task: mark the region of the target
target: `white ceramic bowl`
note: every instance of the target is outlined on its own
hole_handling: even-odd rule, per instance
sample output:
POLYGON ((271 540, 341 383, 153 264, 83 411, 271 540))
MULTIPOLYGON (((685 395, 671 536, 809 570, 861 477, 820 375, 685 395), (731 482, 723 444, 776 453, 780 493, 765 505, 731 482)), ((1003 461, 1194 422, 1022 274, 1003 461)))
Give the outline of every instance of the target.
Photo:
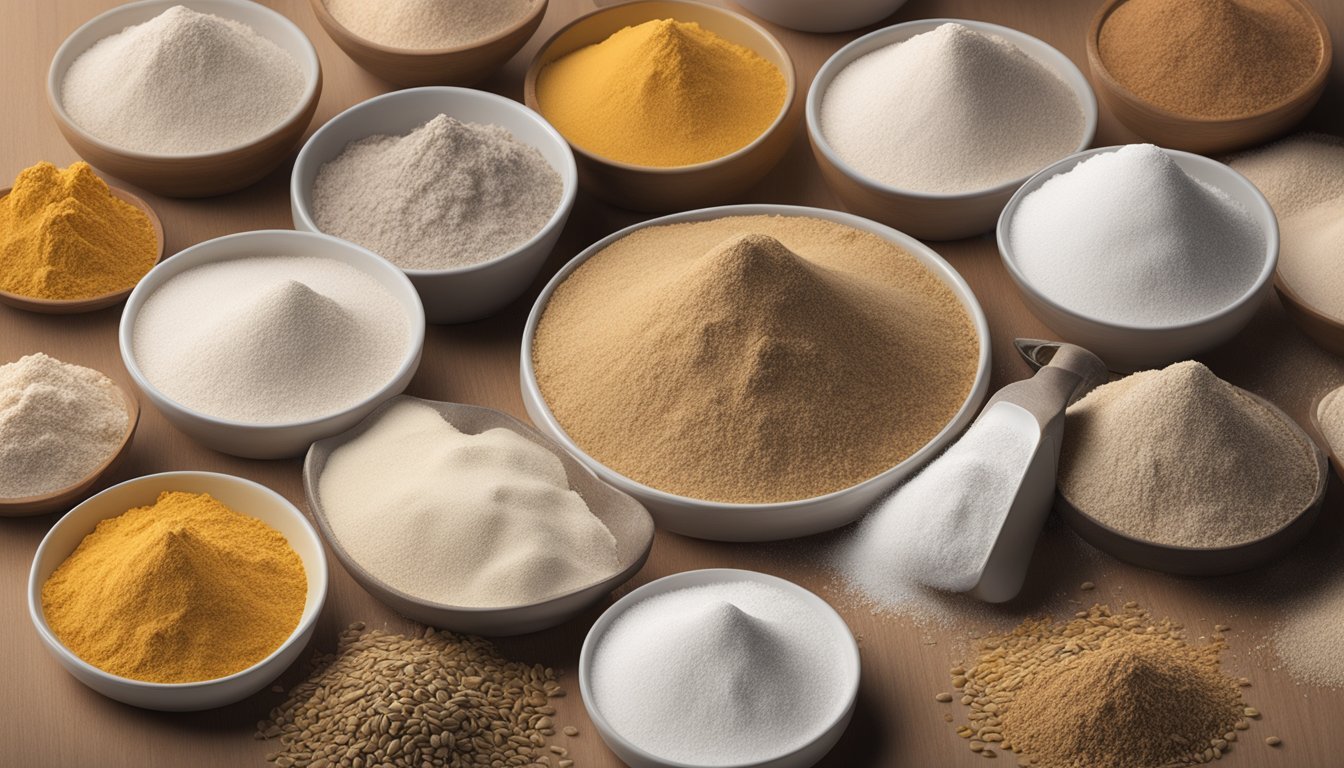
POLYGON ((650 582, 624 596, 603 613, 589 631, 582 646, 579 665, 580 692, 587 712, 606 745, 626 764, 634 768, 701 768, 690 764, 659 758, 631 743, 613 728, 596 706, 592 692, 593 657, 602 638, 616 620, 635 605, 655 596, 681 589, 707 585, 749 581, 789 591, 814 606, 816 615, 831 624, 836 634, 838 652, 844 655, 846 679, 840 682, 847 690, 847 706, 816 738, 793 752, 759 762, 724 766, 719 768, 809 768, 821 760, 837 743, 852 718, 860 682, 860 653, 852 633, 842 617, 825 601, 813 593, 789 581, 758 572, 734 569, 706 569, 678 573, 650 582))
POLYGON ((456 87, 424 87, 391 92, 355 105, 330 120, 312 136, 299 153, 292 173, 290 189, 294 228, 303 231, 319 231, 312 217, 312 187, 322 165, 338 156, 350 142, 375 134, 404 135, 442 113, 465 122, 499 125, 509 130, 517 140, 536 148, 562 179, 563 189, 559 206, 544 227, 533 237, 513 251, 480 264, 443 270, 404 269, 420 294, 430 323, 456 323, 477 320, 495 313, 523 294, 534 280, 557 241, 577 197, 578 177, 574 157, 565 139, 538 114, 519 103, 491 93, 456 87))
POLYGON ((169 196, 198 197, 230 192, 254 183, 279 166, 300 141, 315 112, 322 86, 321 66, 315 48, 294 21, 260 3, 243 0, 142 0, 116 6, 90 20, 69 35, 53 57, 47 76, 47 98, 59 128, 77 153, 97 167, 149 190, 169 196), (178 5, 243 23, 290 54, 300 67, 307 86, 294 107, 280 124, 244 145, 205 152, 180 154, 157 154, 120 147, 99 139, 75 123, 66 111, 60 97, 68 68, 95 43, 128 27, 143 23, 178 5))
POLYGON ((1200 320, 1177 325, 1159 326, 1130 325, 1097 319, 1066 307, 1040 293, 1031 283, 1017 265, 1010 243, 1014 216, 1021 202, 1052 177, 1067 172, 1087 158, 1120 149, 1114 146, 1083 151, 1047 167, 1023 184, 1002 212, 997 229, 997 242, 1004 265, 1033 313, 1063 339, 1084 347, 1101 357, 1112 370, 1124 372, 1154 368, 1189 358, 1229 340, 1250 322, 1271 287, 1278 256, 1279 238, 1276 218, 1266 199, 1252 183, 1230 167, 1209 158, 1177 150, 1165 150, 1187 174, 1226 193, 1245 208, 1261 228, 1265 238, 1264 263, 1253 285, 1233 304, 1200 320))
POLYGON ((328 581, 327 564, 321 541, 310 523, 296 507, 274 491, 244 478, 208 472, 182 471, 139 477, 104 490, 72 509, 51 528, 38 547, 30 571, 28 587, 28 610, 39 637, 58 662, 81 682, 105 696, 138 707, 169 711, 189 711, 225 706, 247 697, 267 686, 295 661, 310 639, 326 597, 328 581), (235 511, 260 520, 283 534, 303 562, 308 582, 306 602, 297 627, 278 649, 249 668, 223 678, 203 682, 172 684, 144 682, 110 674, 80 659, 59 641, 45 621, 41 595, 43 585, 100 521, 120 515, 131 508, 153 505, 161 491, 207 493, 235 511))
POLYGON ((875 31, 846 45, 829 58, 815 76, 806 100, 806 124, 813 151, 828 184, 848 209, 925 240, 950 240, 973 236, 992 229, 1004 205, 1031 174, 984 190, 959 193, 932 193, 899 188, 870 178, 845 162, 833 149, 822 132, 820 115, 823 98, 834 78, 851 63, 869 53, 930 31, 946 23, 958 23, 980 33, 996 35, 1006 40, 1058 75, 1070 87, 1084 116, 1084 129, 1075 152, 1088 147, 1094 138, 1098 119, 1097 100, 1087 79, 1068 57, 1039 39, 1005 26, 960 19, 930 19, 903 23, 875 31))
POLYGON ((225 453, 248 458, 269 459, 302 455, 312 442, 343 431, 355 425, 382 402, 404 390, 419 367, 425 332, 424 313, 417 293, 405 275, 387 261, 354 244, 322 234, 287 230, 262 230, 225 236, 193 245, 159 264, 141 280, 127 301, 119 326, 119 342, 122 359, 136 386, 173 425, 206 446, 225 453), (377 281, 397 300, 405 314, 408 329, 406 355, 390 381, 361 401, 340 411, 306 421, 276 424, 254 424, 211 416, 183 405, 165 395, 148 380, 137 364, 133 345, 135 324, 142 306, 156 290, 178 274, 196 266, 258 255, 278 255, 319 257, 346 263, 377 281))
POLYGON ((303 467, 305 493, 315 522, 338 560, 365 590, 402 615, 424 624, 466 633, 499 636, 524 634, 556 626, 574 617, 606 598, 613 590, 630 579, 644 565, 653 544, 654 524, 647 511, 634 498, 602 482, 590 469, 544 435, 507 414, 484 407, 426 400, 403 395, 388 401, 352 430, 312 444, 303 467), (615 537, 620 570, 592 584, 530 604, 496 607, 465 607, 438 603, 409 595, 368 571, 343 545, 330 526, 320 494, 320 477, 332 453, 343 445, 359 437, 383 411, 401 400, 418 403, 435 409, 457 429, 467 434, 478 434, 493 428, 504 428, 514 432, 554 453, 563 463, 570 485, 615 537))
POLYGON ((908 0, 831 0, 825 3, 814 0, 737 0, 738 4, 757 16, 781 26, 805 32, 826 33, 849 31, 874 24, 892 15, 905 5, 908 0))
POLYGON ((968 284, 950 264, 915 238, 861 217, 825 209, 783 205, 755 204, 701 209, 642 222, 610 235, 581 252, 554 276, 538 297, 525 326, 521 354, 521 377, 524 406, 537 427, 587 464, 601 479, 638 499, 653 515, 656 523, 666 530, 699 538, 726 541, 768 541, 804 536, 831 530, 853 522, 873 503, 949 445, 971 421, 987 394, 990 376, 990 338, 986 318, 968 284), (972 320, 979 344, 978 368, 972 389, 953 419, 929 442, 901 463, 857 485, 821 496, 788 502, 751 504, 706 501, 668 493, 634 481, 610 469, 583 451, 565 432, 541 396, 532 361, 532 348, 539 319, 556 288, 589 258, 627 235, 645 227, 750 215, 804 216, 832 221, 878 235, 911 253, 948 285, 972 320))

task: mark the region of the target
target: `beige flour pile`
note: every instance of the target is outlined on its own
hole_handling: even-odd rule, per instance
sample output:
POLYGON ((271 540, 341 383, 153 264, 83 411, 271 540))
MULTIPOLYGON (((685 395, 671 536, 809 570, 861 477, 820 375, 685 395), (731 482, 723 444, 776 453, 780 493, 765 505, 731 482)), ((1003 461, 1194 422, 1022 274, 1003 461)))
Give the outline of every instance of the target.
POLYGON ((1326 314, 1344 321, 1344 227, 1344 139, 1318 134, 1307 134, 1292 137, 1231 159, 1230 165, 1251 180, 1268 199, 1278 218, 1281 242, 1278 270, 1284 281, 1302 300, 1326 314))
POLYGON ((1233 385, 1219 379, 1201 363, 1187 361, 1158 370, 1140 372, 1098 388, 1069 409, 1059 477, 1060 490, 1072 503, 1107 525, 1131 535, 1162 544, 1204 548, 1236 545, 1259 538, 1285 525, 1314 498, 1319 470, 1312 447, 1278 414, 1233 385))
POLYGON ((1344 616, 1344 573, 1335 572, 1319 590, 1297 597, 1288 609, 1272 640, 1273 649, 1283 665, 1294 679, 1304 683, 1334 688, 1344 688, 1344 616))
POLYGON ((664 491, 702 499, 732 502, 775 502, 812 497, 848 487, 889 469, 927 443, 956 413, 969 393, 977 367, 978 344, 972 323, 949 287, 912 256, 877 236, 838 224, 805 217, 754 216, 656 227, 639 231, 595 255, 558 287, 540 320, 532 355, 541 392, 562 427, 586 453, 629 478, 664 491))
POLYGON ((335 19, 352 32, 366 39, 389 47, 413 49, 438 49, 458 47, 498 36, 522 21, 536 6, 539 0, 325 0, 326 7, 335 19))

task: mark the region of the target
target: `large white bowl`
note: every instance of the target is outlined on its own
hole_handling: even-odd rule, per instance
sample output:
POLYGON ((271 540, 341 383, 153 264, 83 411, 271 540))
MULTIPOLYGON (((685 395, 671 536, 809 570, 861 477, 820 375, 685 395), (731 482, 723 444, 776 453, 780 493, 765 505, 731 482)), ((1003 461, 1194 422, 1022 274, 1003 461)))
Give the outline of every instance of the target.
POLYGON ((699 538, 726 541, 768 541, 804 536, 835 529, 856 520, 868 507, 949 445, 971 421, 987 394, 990 376, 990 338, 986 318, 968 284, 951 265, 918 240, 885 226, 857 216, 831 210, 787 205, 751 204, 702 209, 649 220, 614 233, 581 252, 552 278, 538 297, 525 326, 521 354, 522 397, 528 414, 537 427, 587 464, 603 480, 639 500, 651 512, 658 526, 670 531, 699 538), (613 243, 644 227, 749 215, 806 216, 835 222, 878 235, 904 249, 922 262, 951 289, 973 321, 979 346, 978 368, 972 389, 954 417, 934 438, 907 459, 876 476, 851 487, 817 497, 787 502, 749 504, 706 501, 665 492, 624 477, 587 454, 567 435, 542 397, 533 366, 532 349, 540 317, 557 287, 584 262, 613 243))
POLYGON ((533 237, 509 253, 476 265, 440 270, 404 269, 421 296, 430 323, 457 323, 480 319, 496 313, 526 291, 541 269, 559 237, 576 199, 578 178, 575 160, 567 141, 537 113, 519 103, 491 93, 457 87, 422 87, 388 93, 355 105, 330 120, 311 137, 299 153, 291 178, 290 191, 294 228, 303 231, 319 231, 312 217, 312 187, 322 165, 338 156, 350 142, 376 134, 403 135, 443 113, 464 122, 499 125, 509 130, 518 141, 536 148, 561 178, 563 186, 560 204, 544 227, 533 237))
POLYGON ((138 707, 169 711, 189 711, 219 707, 239 701, 267 686, 295 661, 310 639, 327 595, 328 575, 325 555, 317 532, 296 507, 274 491, 244 478, 208 472, 182 471, 143 476, 109 488, 76 506, 53 526, 39 545, 30 571, 28 587, 28 612, 41 640, 58 662, 81 682, 105 696, 138 707), (161 491, 207 493, 237 512, 260 520, 284 535, 302 561, 308 582, 305 606, 296 628, 278 649, 249 668, 223 678, 202 682, 170 684, 133 680, 105 672, 79 658, 59 641, 45 620, 41 594, 44 583, 99 523, 136 507, 153 505, 161 491))
POLYGON ((1033 313, 1065 340, 1078 344, 1098 355, 1112 370, 1124 372, 1154 368, 1189 358, 1229 340, 1250 322, 1271 287, 1279 250, 1278 222, 1267 200, 1251 182, 1232 168, 1209 158, 1177 150, 1165 150, 1187 174, 1218 189, 1245 207, 1260 227, 1265 237, 1264 263, 1254 284, 1234 303, 1206 317, 1180 325, 1154 326, 1131 325, 1101 320, 1066 307, 1040 293, 1017 265, 1010 243, 1014 216, 1022 201, 1054 176, 1071 171, 1077 164, 1093 156, 1118 150, 1118 145, 1080 152, 1047 167, 1023 184, 1002 212, 997 229, 997 243, 1004 265, 1033 313))
POLYGON ((322 75, 318 53, 300 28, 283 14, 251 0, 142 0, 115 6, 85 23, 68 36, 54 56, 47 75, 47 98, 60 130, 79 155, 95 166, 146 189, 169 196, 200 197, 233 191, 254 183, 280 165, 300 141, 315 112, 321 91, 322 75), (243 145, 204 152, 177 154, 159 154, 123 148, 96 137, 74 122, 61 102, 64 79, 71 65, 95 43, 128 27, 141 24, 178 5, 243 23, 291 55, 303 73, 306 89, 282 123, 243 145))
POLYGON ((756 15, 775 24, 800 31, 816 33, 830 33, 854 30, 876 23, 892 15, 906 4, 907 0, 831 0, 825 3, 814 0, 737 0, 739 5, 756 15))
POLYGON ((963 19, 930 19, 903 23, 881 29, 856 39, 836 52, 819 70, 807 94, 806 124, 813 151, 827 183, 848 209, 925 240, 951 240, 973 236, 991 230, 1005 204, 1031 174, 987 189, 955 193, 933 193, 896 187, 872 178, 846 163, 832 148, 820 127, 821 102, 835 77, 851 63, 869 53, 930 31, 946 23, 957 23, 979 32, 1004 38, 1060 77, 1068 85, 1084 115, 1084 130, 1075 151, 1084 149, 1093 142, 1098 120, 1097 100, 1086 77, 1068 57, 1039 39, 1009 27, 963 19))
POLYGON ((822 598, 790 581, 758 572, 735 569, 706 569, 679 573, 653 581, 631 592, 616 602, 601 615, 589 631, 582 646, 579 665, 580 692, 587 712, 607 746, 625 763, 633 768, 701 768, 689 764, 657 757, 630 742, 612 727, 595 704, 592 692, 593 659, 602 637, 621 616, 640 602, 668 592, 706 585, 748 581, 786 590, 798 596, 813 606, 815 614, 832 625, 846 666, 845 679, 840 683, 848 689, 846 707, 815 739, 793 752, 760 762, 725 766, 721 768, 809 768, 821 760, 838 742, 852 718, 860 682, 860 653, 851 631, 841 616, 822 598))
POLYGON ((127 301, 119 326, 119 344, 123 361, 137 387, 173 425, 209 448, 238 456, 263 459, 291 457, 303 454, 312 442, 342 432, 358 423, 381 403, 404 390, 418 369, 425 335, 424 313, 417 293, 406 276, 389 262, 354 244, 322 234, 284 230, 263 230, 230 235, 199 243, 160 263, 141 280, 127 301), (273 424, 248 423, 207 415, 168 398, 145 377, 136 360, 133 345, 135 324, 142 306, 159 287, 180 273, 199 265, 261 255, 309 256, 330 259, 350 265, 380 283, 398 302, 404 311, 408 330, 406 355, 393 377, 374 393, 350 407, 307 421, 273 424))

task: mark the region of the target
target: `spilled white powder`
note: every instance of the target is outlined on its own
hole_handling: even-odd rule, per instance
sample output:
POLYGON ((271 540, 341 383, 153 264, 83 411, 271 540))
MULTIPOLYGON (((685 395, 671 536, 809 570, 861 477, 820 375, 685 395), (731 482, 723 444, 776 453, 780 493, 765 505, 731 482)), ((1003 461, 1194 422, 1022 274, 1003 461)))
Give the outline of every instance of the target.
POLYGON ((464 607, 509 607, 530 604, 585 587, 616 574, 620 567, 615 538, 575 490, 570 490, 562 461, 549 450, 508 429, 498 428, 474 435, 461 433, 435 409, 412 400, 401 400, 382 412, 364 432, 332 453, 319 479, 319 493, 332 533, 349 555, 375 577, 399 591, 424 600, 464 607))
POLYGON ((593 703, 615 731, 628 741, 660 758, 702 766, 723 766, 755 763, 786 754, 816 739, 844 710, 849 680, 840 647, 849 641, 807 601, 779 587, 745 581, 692 587, 656 595, 633 606, 611 625, 595 647, 591 668, 593 703))
POLYGON ((507 254, 533 238, 553 217, 562 196, 562 179, 536 148, 518 141, 503 126, 463 123, 441 114, 405 136, 374 135, 351 143, 335 158, 322 166, 315 180, 312 196, 312 214, 318 230, 360 244, 405 269, 443 269, 480 263, 507 254))
POLYGON ((1049 180, 1022 200, 1012 222, 1010 246, 1015 260, 1027 281, 1046 297, 1072 311, 1101 321, 1147 327, 1161 327, 1197 321, 1228 307, 1248 292, 1264 266, 1266 235, 1245 208, 1222 191, 1187 174, 1163 149, 1145 143, 1095 155, 1049 180))
POLYGON ((206 264, 186 270, 163 283, 143 304, 134 323, 133 352, 142 373, 154 387, 179 404, 213 417, 258 424, 292 423, 323 417, 352 406, 390 382, 407 354, 410 332, 404 309, 386 288, 357 269, 337 260, 310 256, 254 256, 206 264))
POLYGON ((834 552, 835 565, 850 588, 862 592, 873 604, 891 609, 921 599, 923 587, 950 592, 966 592, 974 588, 998 535, 1021 478, 1036 447, 1038 436, 1025 429, 1012 404, 999 402, 982 415, 957 442, 869 512, 853 532, 834 552))
POLYGON ((820 109, 821 133, 842 159, 860 173, 894 187, 926 193, 960 193, 988 189, 1023 178, 1079 149, 1084 135, 1085 118, 1072 90, 1056 73, 1002 37, 977 32, 957 23, 946 23, 933 30, 867 54, 846 66, 826 89, 820 109))
POLYGON ((532 12, 540 0, 325 0, 328 9, 334 18, 350 31, 366 39, 389 47, 419 49, 434 49, 455 47, 495 37, 519 23, 532 12))
POLYGON ((281 125, 300 103, 306 84, 301 68, 288 52, 241 22, 174 6, 152 19, 100 40, 79 56, 66 73, 61 90, 61 103, 74 123, 97 138, 120 148, 152 153, 183 154, 224 150, 247 144, 281 125))
POLYGON ((125 402, 116 386, 105 375, 88 368, 64 363, 39 352, 0 367, 0 498, 11 499, 42 495, 64 489, 87 478, 117 451, 126 432, 128 419, 125 402))

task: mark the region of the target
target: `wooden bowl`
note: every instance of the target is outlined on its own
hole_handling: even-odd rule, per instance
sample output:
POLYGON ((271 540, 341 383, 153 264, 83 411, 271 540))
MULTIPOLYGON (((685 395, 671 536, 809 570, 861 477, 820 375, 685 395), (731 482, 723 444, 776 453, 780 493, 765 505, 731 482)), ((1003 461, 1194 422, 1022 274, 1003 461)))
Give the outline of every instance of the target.
POLYGON ((1005 205, 1034 172, 983 190, 952 193, 935 193, 899 188, 868 176, 844 161, 832 147, 821 128, 821 107, 825 94, 836 77, 852 63, 870 53, 931 31, 947 23, 961 24, 977 32, 1002 37, 1056 75, 1068 86, 1083 114, 1083 132, 1072 152, 1084 151, 1094 140, 1098 119, 1097 101, 1086 78, 1068 57, 1041 40, 1011 28, 984 22, 958 19, 929 19, 902 23, 872 32, 849 43, 829 58, 816 75, 807 95, 806 124, 813 153, 827 185, 850 211, 925 240, 953 240, 974 236, 992 229, 1005 205))
POLYGON ((128 416, 127 427, 119 445, 111 455, 85 478, 69 486, 41 495, 10 499, 0 499, 0 517, 17 517, 34 516, 67 509, 84 499, 103 477, 120 463, 129 447, 138 424, 140 409, 138 400, 125 386, 115 384, 123 399, 128 416))
POLYGON ((1312 450, 1317 466, 1317 482, 1313 500, 1298 514, 1278 529, 1258 539, 1225 547, 1199 548, 1168 545, 1146 540, 1115 529, 1083 511, 1066 497, 1061 488, 1056 494, 1056 508, 1076 532, 1091 545, 1125 562, 1148 569, 1182 576, 1216 576, 1251 570, 1282 556, 1306 535, 1318 516, 1326 493, 1329 471, 1325 454, 1315 440, 1284 412, 1268 401, 1245 390, 1240 391, 1277 414, 1312 450))
MULTIPOLYGON (((1344 464, 1339 455, 1339 450, 1331 444, 1320 420, 1320 413, 1321 407, 1327 397, 1337 390, 1332 389, 1318 397, 1312 402, 1308 415, 1309 431, 1316 440, 1318 445, 1322 446, 1335 473, 1338 477, 1344 480, 1344 464)), ((1344 449, 1343 444, 1339 448, 1344 449)))
POLYGON ((640 570, 650 553, 654 536, 654 523, 648 512, 636 499, 607 484, 571 454, 544 435, 507 414, 483 407, 433 401, 402 395, 382 405, 351 430, 314 443, 306 456, 303 472, 305 493, 313 519, 338 560, 369 593, 402 615, 427 625, 476 634, 506 636, 534 632, 563 623, 598 603, 640 570), (570 487, 578 492, 615 538, 621 570, 593 584, 530 604, 487 608, 444 605, 406 594, 366 570, 342 545, 327 520, 319 492, 320 477, 332 453, 367 430, 381 414, 401 401, 418 403, 436 409, 449 423, 466 434, 477 434, 495 428, 507 428, 556 455, 564 465, 570 487))
MULTIPOLYGON (((84 299, 58 300, 38 298, 0 291, 0 303, 19 309, 46 314, 74 314, 94 311, 106 308, 124 301, 134 288, 134 284, 123 289, 99 296, 84 299)), ((156 254, 151 268, 163 260, 165 239, 161 220, 153 209, 139 197, 117 187, 110 187, 111 194, 142 211, 148 218, 154 231, 156 242, 156 254)), ((7 187, 0 191, 0 200, 8 195, 13 187, 7 187)))
POLYGON ((1280 273, 1275 274, 1274 286, 1288 315, 1299 328, 1320 347, 1331 353, 1344 356, 1344 322, 1322 312, 1307 302, 1287 284, 1280 273))
POLYGON ((541 70, 554 61, 581 48, 601 42, 623 28, 665 18, 696 23, 726 40, 750 49, 773 64, 785 75, 786 91, 784 103, 774 122, 753 142, 731 154, 702 163, 672 167, 641 166, 604 158, 570 142, 576 158, 582 188, 613 205, 642 212, 663 213, 716 205, 736 200, 770 171, 781 160, 791 144, 803 109, 797 97, 797 82, 793 62, 784 47, 762 27, 739 14, 721 8, 683 0, 640 0, 603 8, 576 19, 558 31, 541 47, 525 75, 524 103, 546 117, 537 100, 536 83, 541 70))
POLYGON ((205 197, 235 191, 255 183, 279 166, 298 145, 316 110, 322 86, 322 72, 315 48, 295 24, 279 13, 248 0, 143 0, 112 8, 76 29, 57 50, 47 75, 47 100, 61 134, 82 158, 107 173, 155 193, 171 197, 205 197), (308 87, 284 123, 245 145, 222 150, 185 154, 155 154, 118 147, 97 138, 74 123, 62 105, 60 95, 66 72, 82 53, 103 38, 149 20, 176 4, 244 23, 291 54, 303 72, 308 87))
POLYGON ((1309 79, 1281 101, 1259 111, 1236 116, 1211 118, 1186 115, 1173 112, 1143 99, 1118 82, 1109 72, 1102 60, 1099 43, 1102 28, 1112 13, 1128 0, 1107 0, 1095 15, 1087 36, 1087 55, 1095 86, 1101 99, 1122 123, 1147 140, 1160 146, 1203 154, 1219 153, 1262 143, 1291 129, 1313 109, 1324 91, 1332 60, 1332 45, 1328 29, 1318 12, 1306 0, 1283 0, 1295 8, 1316 28, 1321 46, 1321 58, 1309 79))
POLYGON ((523 47, 539 27, 548 5, 547 0, 541 0, 526 18, 495 36, 455 47, 438 49, 414 49, 393 47, 375 42, 354 33, 337 21, 327 8, 324 0, 310 0, 310 5, 321 26, 337 45, 362 68, 382 79, 398 86, 449 85, 467 86, 474 85, 498 70, 523 47))

